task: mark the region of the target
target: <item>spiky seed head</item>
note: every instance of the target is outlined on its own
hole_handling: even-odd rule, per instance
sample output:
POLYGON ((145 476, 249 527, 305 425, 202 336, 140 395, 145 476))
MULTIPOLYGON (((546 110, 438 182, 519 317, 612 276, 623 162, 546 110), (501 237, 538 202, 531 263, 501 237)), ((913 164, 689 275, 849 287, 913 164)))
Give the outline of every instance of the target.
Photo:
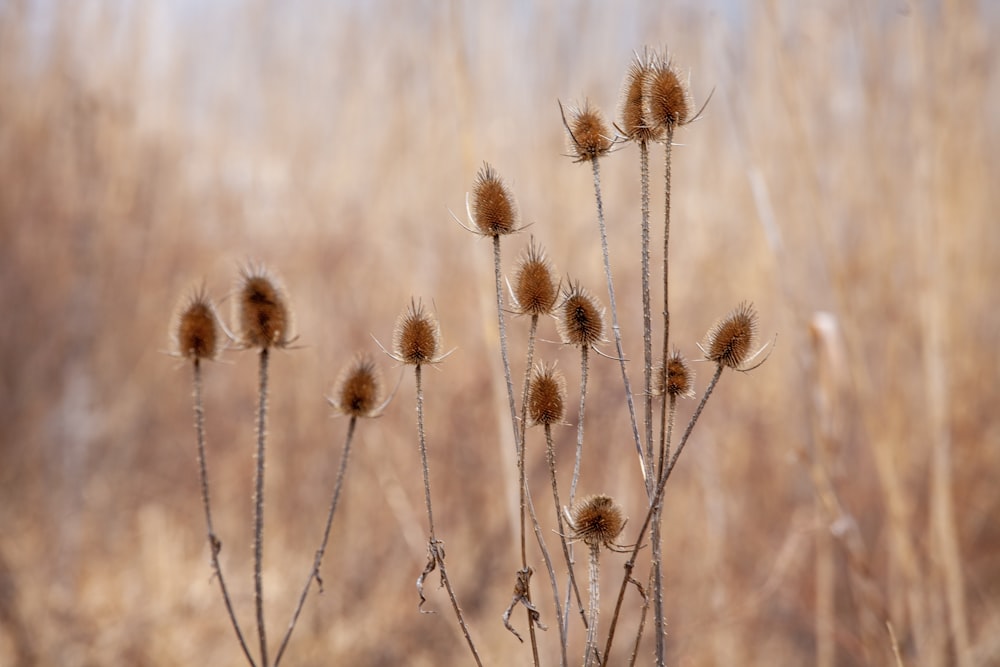
POLYGON ((438 320, 425 310, 422 302, 411 300, 410 306, 400 315, 395 326, 393 341, 393 356, 402 363, 413 365, 436 363, 440 358, 442 345, 438 320))
POLYGON ((532 424, 549 425, 560 423, 565 415, 566 385, 564 375, 552 366, 547 366, 543 363, 537 365, 534 370, 529 388, 528 403, 528 414, 532 424))
POLYGON ((482 235, 494 237, 511 233, 517 231, 518 213, 516 203, 510 190, 495 169, 485 162, 477 175, 472 191, 471 213, 474 223, 482 235))
POLYGON ((686 85, 682 81, 679 72, 672 64, 667 56, 657 58, 644 82, 644 105, 645 121, 648 126, 663 131, 687 123, 691 111, 691 104, 686 85))
POLYGON ((327 400, 339 414, 363 418, 376 416, 380 406, 382 386, 380 374, 372 357, 367 354, 358 354, 342 371, 335 384, 333 395, 327 400))
POLYGON ((657 141, 662 135, 662 128, 654 127, 647 123, 644 100, 647 83, 653 72, 652 58, 649 53, 637 54, 629 66, 623 88, 620 109, 623 131, 629 140, 640 142, 657 141))
POLYGON ((557 327, 564 343, 580 346, 591 346, 602 341, 604 332, 604 310, 597 299, 578 283, 572 282, 564 289, 564 298, 558 309, 557 320, 557 327))
POLYGON ((625 526, 625 518, 622 508, 614 503, 613 499, 606 495, 593 495, 585 498, 574 505, 570 513, 573 537, 592 547, 598 546, 611 547, 625 526))
POLYGON ((571 110, 568 122, 568 138, 570 153, 579 161, 585 161, 599 158, 607 154, 613 146, 612 133, 600 110, 593 106, 587 100, 582 107, 571 110))
POLYGON ((702 348, 707 359, 733 369, 738 369, 749 359, 755 342, 757 330, 757 314, 751 302, 743 302, 714 325, 706 335, 702 348))
POLYGON ((278 281, 264 267, 249 265, 241 269, 234 306, 235 329, 238 341, 243 347, 252 348, 286 347, 293 341, 292 328, 292 314, 284 290, 278 281))
POLYGON ((199 287, 190 293, 175 313, 171 330, 173 354, 192 360, 214 360, 221 350, 224 338, 222 329, 214 306, 203 287, 199 287))
POLYGON ((694 375, 692 368, 678 350, 674 350, 664 363, 659 364, 655 370, 653 392, 657 396, 668 395, 675 398, 684 397, 690 397, 694 395, 693 385, 694 375))
POLYGON ((532 238, 520 257, 515 272, 513 295, 517 310, 520 314, 533 315, 544 315, 550 313, 554 307, 559 295, 559 290, 551 264, 548 260, 543 249, 532 238))

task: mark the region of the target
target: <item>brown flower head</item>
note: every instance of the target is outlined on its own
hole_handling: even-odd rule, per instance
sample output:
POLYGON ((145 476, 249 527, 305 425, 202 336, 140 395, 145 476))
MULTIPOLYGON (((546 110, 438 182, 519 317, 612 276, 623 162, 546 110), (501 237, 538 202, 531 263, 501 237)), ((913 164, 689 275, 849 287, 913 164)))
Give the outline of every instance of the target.
POLYGON ((558 330, 564 343, 580 346, 591 346, 602 341, 604 332, 604 310, 596 298, 576 282, 570 282, 564 291, 564 296, 556 317, 558 330))
POLYGON ((253 348, 286 347, 294 341, 292 333, 292 316, 284 290, 276 279, 263 267, 248 265, 242 269, 234 301, 234 311, 235 329, 238 342, 244 347, 253 348))
POLYGON ((606 495, 592 495, 578 502, 570 511, 570 520, 573 537, 592 547, 614 548, 616 539, 623 529, 625 524, 625 518, 622 508, 615 504, 612 498, 606 495))
POLYGON ((532 424, 550 425, 560 423, 565 413, 566 383, 563 374, 551 366, 540 363, 535 367, 529 388, 528 403, 528 414, 532 424))
POLYGON ((682 125, 688 122, 692 107, 686 84, 682 83, 680 74, 666 55, 655 59, 645 80, 643 93, 645 122, 650 127, 662 131, 682 125))
POLYGON ((628 139, 637 142, 648 142, 660 139, 662 135, 662 128, 652 126, 647 123, 645 111, 645 93, 648 81, 653 73, 653 58, 649 53, 644 51, 641 55, 637 53, 629 67, 624 84, 620 107, 620 112, 622 123, 622 129, 628 139))
POLYGON ((515 201, 508 187, 493 167, 485 162, 477 176, 472 188, 470 216, 481 235, 493 237, 512 233, 518 230, 518 213, 515 201))
POLYGON ((422 302, 411 300, 411 304, 399 317, 395 326, 393 340, 393 357, 399 362, 412 365, 432 364, 441 360, 441 337, 439 325, 436 318, 424 309, 422 302))
POLYGON ((172 354, 192 360, 212 360, 217 357, 223 345, 224 335, 214 306, 208 296, 204 287, 199 287, 190 293, 175 313, 171 327, 172 345, 172 354))
POLYGON ((757 314, 752 304, 748 302, 743 302, 711 328, 701 346, 706 359, 730 368, 738 370, 757 353, 750 353, 755 343, 757 331, 757 314))
POLYGON ((527 248, 522 254, 517 264, 512 291, 517 312, 529 315, 542 315, 550 313, 554 307, 559 295, 559 289, 551 264, 548 260, 543 249, 537 245, 532 237, 527 248))
POLYGON ((654 378, 653 395, 660 396, 666 394, 672 397, 690 397, 694 395, 693 383, 694 375, 692 368, 678 350, 674 351, 667 359, 666 364, 659 364, 655 370, 654 378))
POLYGON ((611 149, 614 143, 611 131, 601 112, 587 101, 582 107, 571 109, 568 121, 564 120, 567 129, 569 149, 573 157, 579 162, 597 159, 607 154, 611 149))
POLYGON ((359 354, 344 368, 335 384, 333 395, 327 400, 338 413, 355 417, 373 417, 379 415, 382 387, 380 375, 373 359, 368 354, 359 354))

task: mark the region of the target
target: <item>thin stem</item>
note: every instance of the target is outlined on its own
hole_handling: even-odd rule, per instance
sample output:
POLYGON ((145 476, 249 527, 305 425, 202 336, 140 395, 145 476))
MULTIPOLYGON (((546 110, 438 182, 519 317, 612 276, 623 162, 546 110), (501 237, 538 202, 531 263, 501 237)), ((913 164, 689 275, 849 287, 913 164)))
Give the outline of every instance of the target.
MULTIPOLYGON (((429 476, 429 469, 426 450, 426 441, 424 427, 422 380, 422 367, 419 363, 414 366, 415 372, 418 436, 421 457, 426 507, 429 526, 429 554, 440 571, 441 581, 447 591, 461 629, 477 664, 482 667, 482 662, 465 621, 461 610, 447 574, 441 542, 436 538, 432 509, 429 476)), ((425 575, 430 571, 425 569, 425 575)), ((420 581, 422 586, 422 574, 420 581)))
POLYGON ((249 663, 252 667, 256 666, 238 623, 222 572, 218 557, 221 547, 221 543, 215 534, 210 507, 210 499, 205 449, 205 430, 200 359, 196 358, 193 363, 194 385, 194 406, 202 500, 205 513, 207 536, 210 548, 212 566, 214 574, 218 580, 227 611, 242 649, 249 663))
MULTIPOLYGON (((525 433, 527 418, 527 408, 531 371, 534 353, 535 339, 537 331, 538 315, 532 313, 528 339, 528 346, 522 392, 522 399, 519 432, 515 423, 517 450, 517 460, 519 475, 520 495, 521 533, 521 549, 522 569, 527 569, 527 561, 525 539, 525 509, 528 492, 525 464, 525 433)), ((537 641, 534 628, 534 620, 530 609, 526 609, 533 655, 534 665, 538 667, 539 663, 537 641)), ((499 286, 499 242, 495 246, 495 262, 499 286)), ((532 510, 531 517, 536 535, 541 534, 537 520, 532 510)), ((506 358, 505 335, 501 332, 501 346, 506 358)), ((498 299, 498 313, 502 312, 500 308, 501 303, 498 299)), ((530 602, 530 589, 528 593, 530 602)))
POLYGON ((643 325, 644 359, 644 419, 646 450, 644 463, 647 498, 652 495, 653 485, 652 467, 653 461, 652 402, 652 340, 649 251, 649 178, 648 143, 640 140, 641 204, 641 244, 643 325))
POLYGON ((631 576, 637 556, 647 529, 651 523, 655 508, 662 500, 663 491, 680 455, 689 439, 694 427, 698 420, 721 375, 724 366, 717 363, 715 372, 700 402, 686 427, 676 451, 657 482, 657 488, 637 537, 635 544, 629 559, 625 565, 625 572, 612 619, 604 655, 606 660, 609 655, 615 632, 617 622, 628 583, 632 580, 631 576))
MULTIPOLYGON (((569 499, 569 505, 572 506, 575 498, 576 489, 580 473, 584 435, 585 411, 588 374, 588 356, 589 348, 584 345, 580 346, 581 352, 581 376, 580 401, 577 431, 577 442, 574 468, 569 499)), ((558 507, 556 512, 560 511, 558 507)))
POLYGON ((599 554, 600 544, 590 544, 589 563, 589 580, 590 588, 589 592, 588 627, 584 660, 585 667, 597 664, 601 664, 596 643, 596 634, 599 610, 599 554))
POLYGON ((599 160, 591 159, 593 174, 599 228, 602 246, 602 251, 612 317, 612 327, 615 339, 617 353, 620 365, 635 445, 638 453, 645 483, 648 485, 646 464, 639 434, 633 398, 628 375, 618 319, 616 302, 610 263, 600 184, 599 160))
MULTIPOLYGON (((558 488, 554 445, 551 432, 551 425, 545 423, 546 449, 546 456, 550 471, 551 483, 558 533, 562 547, 572 590, 576 597, 580 614, 586 628, 587 622, 582 599, 575 576, 574 565, 564 525, 558 488)), ((565 629, 565 618, 560 618, 560 628, 565 629)), ((565 611, 566 619, 569 614, 568 603, 565 611)))
MULTIPOLYGON (((562 608, 560 604, 558 586, 552 560, 545 543, 529 489, 526 489, 527 508, 531 516, 534 530, 539 547, 548 572, 554 598, 557 619, 562 617, 562 608)), ((560 621, 561 667, 568 667, 567 647, 568 643, 565 629, 560 621)))
POLYGON ((316 552, 312 569, 303 588, 296 608, 275 658, 274 667, 278 667, 281 659, 303 607, 313 580, 316 580, 322 594, 322 579, 320 575, 320 569, 330 533, 333 519, 338 503, 345 476, 350 450, 357 421, 357 417, 352 415, 349 422, 344 445, 322 540, 319 548, 316 552))
POLYGON ((257 447, 254 515, 254 575, 256 616, 260 643, 261 663, 263 667, 268 667, 268 659, 264 616, 262 570, 263 550, 263 520, 265 452, 269 348, 263 347, 260 352, 259 363, 259 398, 257 432, 257 447))
MULTIPOLYGON (((662 554, 661 524, 662 518, 662 494, 659 502, 656 506, 651 534, 652 550, 652 591, 654 602, 654 626, 656 630, 656 654, 658 667, 662 667, 665 663, 665 621, 663 599, 662 554)), ((670 442, 676 414, 677 399, 675 395, 669 395, 669 410, 661 410, 661 434, 665 432, 665 437, 661 437, 657 471, 657 480, 663 475, 664 469, 669 452, 670 442)))

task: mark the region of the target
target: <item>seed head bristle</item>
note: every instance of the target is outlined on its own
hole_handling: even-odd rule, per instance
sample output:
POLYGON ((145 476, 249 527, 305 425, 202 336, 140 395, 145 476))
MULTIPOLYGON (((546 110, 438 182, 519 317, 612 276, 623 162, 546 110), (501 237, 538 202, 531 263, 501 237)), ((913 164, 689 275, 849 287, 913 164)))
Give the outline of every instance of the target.
POLYGON ((279 282, 263 267, 248 265, 242 269, 234 302, 234 319, 239 343, 248 348, 286 347, 293 341, 292 330, 292 317, 287 298, 279 282))
POLYGON ((600 110, 594 107, 587 100, 582 107, 571 110, 567 128, 570 153, 579 161, 585 161, 599 158, 607 154, 611 149, 613 145, 612 133, 600 110))
POLYGON ((674 351, 667 359, 666 364, 660 363, 655 370, 652 392, 656 397, 666 394, 673 397, 690 397, 694 395, 693 383, 694 375, 692 368, 678 350, 674 351))
POLYGON ((647 83, 653 72, 653 65, 651 56, 645 52, 641 55, 637 54, 630 65, 624 82, 621 105, 621 112, 622 128, 627 138, 633 141, 642 142, 657 141, 662 135, 662 128, 650 126, 646 121, 644 99, 647 83))
POLYGON ((192 360, 213 360, 218 356, 224 339, 223 332, 214 306, 203 287, 199 287, 189 294, 180 308, 176 311, 171 329, 173 354, 192 360))
POLYGON ((550 313, 554 307, 559 295, 558 285, 554 278, 554 271, 543 250, 532 238, 519 260, 515 272, 513 294, 517 312, 529 315, 544 315, 550 313))
POLYGON ((410 306, 399 316, 394 331, 393 343, 394 357, 402 363, 416 365, 435 363, 440 360, 441 348, 441 338, 439 325, 436 319, 424 309, 422 302, 411 300, 410 306))
POLYGON ((486 162, 477 174, 472 191, 471 213, 474 223, 482 235, 493 237, 508 234, 517 231, 518 212, 514 198, 506 184, 493 167, 486 162))
POLYGON ((592 547, 597 546, 612 547, 624 527, 625 521, 623 510, 608 495, 593 495, 583 499, 573 506, 571 513, 573 537, 592 547))
POLYGON ((752 304, 748 302, 743 302, 713 326, 707 334, 702 348, 706 358, 727 367, 738 370, 749 358, 756 339, 757 327, 757 314, 752 304))
POLYGON ((682 83, 680 74, 666 55, 656 59, 649 74, 645 79, 643 93, 645 121, 648 126, 662 131, 685 124, 689 119, 692 107, 686 84, 682 83))
POLYGON ((604 328, 603 316, 605 311, 598 301, 585 289, 578 283, 572 282, 564 289, 564 298, 559 307, 559 312, 557 318, 557 328, 564 343, 580 346, 591 346, 603 340, 604 328))
POLYGON ((528 403, 528 414, 532 424, 549 425, 560 423, 565 415, 566 383, 563 374, 551 366, 540 363, 535 367, 529 388, 528 403))
POLYGON ((338 413, 356 417, 375 417, 380 407, 382 385, 380 375, 372 357, 367 354, 358 354, 342 371, 335 384, 333 395, 328 400, 338 413))

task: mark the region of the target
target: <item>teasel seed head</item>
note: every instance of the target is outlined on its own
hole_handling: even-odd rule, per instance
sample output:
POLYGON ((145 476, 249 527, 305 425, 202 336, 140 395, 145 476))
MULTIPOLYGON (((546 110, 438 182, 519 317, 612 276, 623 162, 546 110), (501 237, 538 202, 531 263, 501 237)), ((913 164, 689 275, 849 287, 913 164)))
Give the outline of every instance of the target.
POLYGON ((565 404, 567 392, 565 378, 554 366, 549 366, 542 363, 535 366, 529 388, 528 401, 528 414, 530 421, 533 425, 552 425, 562 422, 565 412, 565 404))
POLYGON ((662 136, 662 128, 651 126, 647 121, 645 110, 645 95, 648 83, 654 72, 653 58, 649 53, 644 51, 642 55, 636 54, 627 72, 622 93, 620 114, 622 123, 622 129, 627 139, 639 142, 647 142, 659 140, 662 136))
POLYGON ((692 368, 680 352, 676 348, 667 359, 665 364, 660 364, 655 370, 654 378, 653 395, 660 396, 665 394, 677 398, 695 396, 693 387, 694 375, 692 368))
POLYGON ((518 213, 516 203, 510 190, 498 173, 490 164, 484 163, 477 176, 472 189, 470 215, 475 226, 482 235, 493 237, 509 234, 518 231, 518 213))
POLYGON ((564 291, 564 297, 562 302, 559 306, 556 318, 557 328, 564 343, 580 346, 591 346, 603 341, 604 330, 604 309, 597 300, 584 288, 577 282, 570 282, 564 291))
POLYGON ((692 106, 687 87, 682 81, 679 71, 672 64, 668 56, 665 55, 656 59, 652 65, 649 75, 645 78, 643 94, 645 123, 650 127, 661 131, 683 125, 689 120, 692 106))
POLYGON ((207 295, 206 289, 202 286, 193 290, 185 299, 181 306, 176 310, 171 328, 172 346, 172 354, 191 360, 215 360, 223 346, 224 334, 214 305, 207 295))
POLYGON ((395 326, 393 340, 393 357, 402 364, 419 365, 436 363, 442 358, 441 351, 442 347, 440 329, 437 319, 425 310, 422 302, 411 300, 410 306, 399 316, 395 326))
POLYGON ((757 314, 751 302, 743 302, 718 322, 709 330, 701 347, 706 359, 739 371, 747 361, 757 355, 751 351, 756 339, 757 329, 757 314))
POLYGON ((606 495, 592 495, 583 499, 573 506, 570 513, 572 537, 579 540, 592 547, 597 546, 602 546, 606 548, 614 548, 616 539, 623 529, 626 521, 622 508, 614 503, 613 499, 606 495))
POLYGON ((551 312, 559 298, 559 287, 554 277, 554 271, 542 248, 536 244, 532 236, 528 246, 519 258, 515 271, 512 292, 514 304, 518 313, 528 315, 544 315, 551 312))
POLYGON ((338 413, 349 416, 365 418, 378 416, 381 408, 382 380, 372 356, 365 354, 358 354, 342 371, 335 384, 333 394, 327 400, 338 413))
POLYGON ((612 132, 599 109, 592 107, 587 100, 582 107, 571 109, 566 124, 570 154, 579 162, 597 159, 607 154, 614 144, 612 132))
POLYGON ((238 343, 244 347, 261 349, 273 347, 281 348, 286 347, 294 341, 292 333, 292 315, 287 297, 282 286, 266 269, 260 266, 248 265, 242 269, 237 286, 234 307, 235 332, 238 343))

